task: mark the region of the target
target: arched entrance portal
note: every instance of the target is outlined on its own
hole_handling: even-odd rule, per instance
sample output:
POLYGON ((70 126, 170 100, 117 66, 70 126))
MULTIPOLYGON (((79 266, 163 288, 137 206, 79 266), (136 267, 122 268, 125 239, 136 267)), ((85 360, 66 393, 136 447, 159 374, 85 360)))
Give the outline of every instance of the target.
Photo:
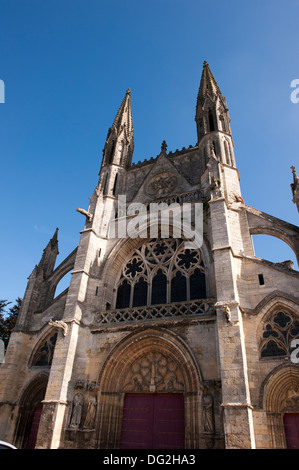
POLYGON ((40 374, 30 383, 24 392, 20 404, 15 444, 18 448, 29 449, 34 449, 35 447, 40 419, 42 411, 42 401, 45 396, 48 379, 48 375, 44 374, 40 374))
POLYGON ((269 427, 272 433, 273 448, 288 448, 299 449, 299 368, 293 364, 288 366, 284 366, 271 375, 266 383, 264 391, 264 405, 269 421, 269 427))
POLYGON ((99 382, 99 395, 100 411, 97 418, 98 439, 98 448, 198 448, 198 441, 201 429, 200 418, 200 404, 202 397, 202 379, 199 369, 193 356, 186 344, 176 335, 162 328, 157 329, 151 328, 131 334, 117 344, 108 357, 102 371, 99 382), (142 438, 140 434, 142 429, 146 432, 142 438), (155 431, 160 428, 160 437, 155 431))

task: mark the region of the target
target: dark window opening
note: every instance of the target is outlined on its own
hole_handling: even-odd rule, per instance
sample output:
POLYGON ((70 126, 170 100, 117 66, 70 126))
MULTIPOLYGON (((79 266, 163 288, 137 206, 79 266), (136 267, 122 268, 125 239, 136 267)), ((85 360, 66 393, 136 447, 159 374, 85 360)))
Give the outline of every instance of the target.
POLYGON ((113 195, 117 194, 116 193, 116 188, 117 184, 118 174, 116 174, 114 182, 113 191, 113 195))
POLYGON ((130 300, 131 286, 125 279, 122 284, 119 286, 117 296, 116 307, 117 309, 122 308, 128 308, 130 304, 130 300))
POLYGON ((190 300, 199 299, 205 299, 206 297, 206 293, 205 274, 199 269, 195 269, 194 273, 190 276, 190 300))
POLYGON ((213 116, 211 112, 209 112, 209 117, 208 115, 209 122, 209 126, 210 132, 214 131, 215 129, 213 116))
POLYGON ((143 277, 141 277, 136 283, 134 287, 133 302, 133 307, 143 306, 147 305, 147 283, 143 277))
POLYGON ((171 302, 178 302, 187 300, 186 277, 179 271, 178 271, 173 279, 172 278, 171 285, 171 302))
POLYGON ((263 274, 259 274, 258 276, 259 280, 259 284, 262 285, 266 284, 265 283, 263 274))
POLYGON ((109 165, 112 161, 114 153, 115 147, 115 141, 112 141, 112 145, 110 150, 108 163, 109 165))
POLYGON ((161 304, 166 303, 167 282, 166 277, 162 270, 160 269, 159 269, 152 282, 152 295, 151 304, 161 304))
POLYGON ((267 342, 266 346, 263 350, 261 354, 261 357, 268 357, 285 356, 286 354, 285 350, 279 347, 279 346, 275 341, 271 340, 267 342))

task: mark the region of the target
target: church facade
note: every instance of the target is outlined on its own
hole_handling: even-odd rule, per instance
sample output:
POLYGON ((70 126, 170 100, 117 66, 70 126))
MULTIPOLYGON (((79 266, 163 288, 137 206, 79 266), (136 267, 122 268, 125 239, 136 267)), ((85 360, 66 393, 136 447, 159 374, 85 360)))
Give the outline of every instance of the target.
MULTIPOLYGON (((68 449, 166 449, 299 448, 299 339, 299 273, 290 261, 273 263, 255 256, 252 240, 253 234, 267 234, 280 238, 292 248, 299 261, 299 228, 247 205, 242 197, 227 104, 209 67, 205 61, 198 93, 195 118, 198 140, 196 145, 169 153, 165 141, 157 157, 133 164, 134 137, 130 90, 127 91, 107 136, 97 185, 91 197, 88 209, 77 209, 85 220, 78 247, 56 267, 58 248, 58 229, 48 244, 29 278, 17 324, 12 334, 0 372, 0 439, 11 442, 19 448, 68 449), (67 290, 55 297, 56 285, 69 272, 73 273, 67 290)), ((298 208, 298 178, 293 167, 294 182, 291 186, 294 202, 298 208)))

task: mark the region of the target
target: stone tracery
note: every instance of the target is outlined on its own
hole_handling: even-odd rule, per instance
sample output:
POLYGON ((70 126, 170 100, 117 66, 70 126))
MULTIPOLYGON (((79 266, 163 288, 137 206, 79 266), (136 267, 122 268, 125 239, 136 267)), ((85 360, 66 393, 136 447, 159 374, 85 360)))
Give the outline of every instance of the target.
POLYGON ((205 271, 202 260, 200 250, 185 249, 183 241, 175 239, 154 239, 143 245, 140 249, 136 249, 123 268, 120 278, 117 285, 118 289, 116 304, 116 308, 126 308, 144 305, 162 304, 172 301, 184 301, 202 298, 206 298, 205 283, 205 271))

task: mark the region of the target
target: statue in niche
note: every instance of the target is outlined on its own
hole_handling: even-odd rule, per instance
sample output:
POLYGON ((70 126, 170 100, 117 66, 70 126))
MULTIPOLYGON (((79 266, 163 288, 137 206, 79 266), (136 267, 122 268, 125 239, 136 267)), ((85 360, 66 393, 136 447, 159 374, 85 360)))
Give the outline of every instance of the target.
POLYGON ((97 400, 95 396, 90 396, 88 403, 87 411, 86 416, 84 422, 83 428, 86 429, 94 429, 94 425, 96 413, 97 405, 97 400))
POLYGON ((73 403, 73 407, 71 419, 70 423, 70 427, 74 429, 78 429, 80 425, 82 413, 83 406, 84 402, 84 398, 82 394, 80 393, 79 393, 74 396, 73 403))
POLYGON ((214 426, 213 405, 213 399, 212 395, 208 394, 204 396, 203 401, 203 429, 204 433, 210 433, 208 434, 214 433, 214 426))

